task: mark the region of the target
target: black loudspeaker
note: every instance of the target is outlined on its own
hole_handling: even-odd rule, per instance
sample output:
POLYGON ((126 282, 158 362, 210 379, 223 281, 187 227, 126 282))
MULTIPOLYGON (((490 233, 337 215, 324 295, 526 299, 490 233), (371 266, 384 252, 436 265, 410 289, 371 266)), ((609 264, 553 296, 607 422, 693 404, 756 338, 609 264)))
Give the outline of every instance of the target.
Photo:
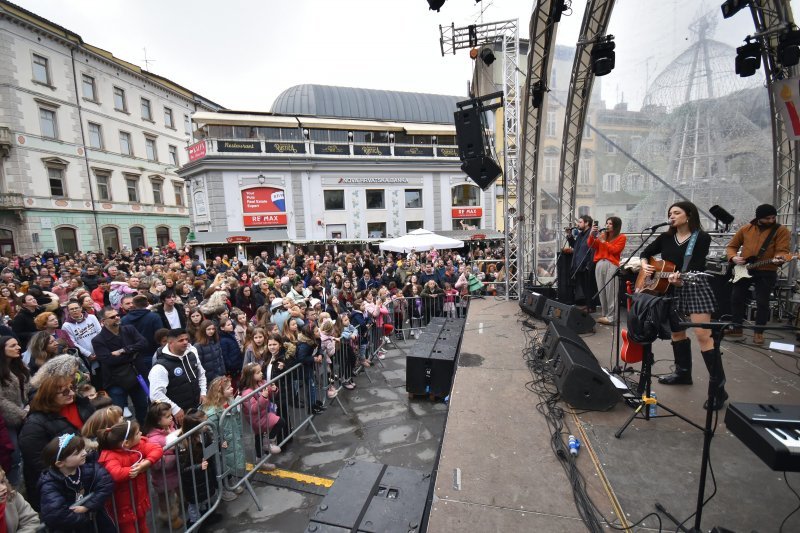
POLYGON ((591 351, 580 336, 575 332, 564 326, 550 321, 541 341, 541 351, 540 355, 545 359, 550 360, 554 358, 556 349, 559 343, 564 342, 570 343, 578 349, 591 353, 591 351))
POLYGON ((462 161, 481 157, 485 155, 483 128, 480 112, 477 107, 473 106, 468 108, 460 109, 454 113, 457 143, 459 148, 459 156, 462 161))
POLYGON ((547 299, 544 295, 538 293, 524 290, 519 301, 520 308, 526 313, 538 319, 542 319, 542 313, 544 309, 547 299))
POLYGON ((565 304, 552 300, 547 300, 541 318, 547 322, 555 322, 566 327, 579 334, 592 332, 595 325, 595 320, 585 311, 583 311, 572 305, 565 304))
POLYGON ((621 397, 608 376, 601 368, 591 352, 585 351, 579 348, 574 344, 562 341, 556 346, 554 356, 551 361, 553 377, 562 399, 572 406, 577 409, 607 410, 613 407, 621 397))
POLYGON ((486 190, 502 173, 500 166, 490 157, 483 156, 464 160, 461 166, 462 171, 474 181, 482 190, 486 190))

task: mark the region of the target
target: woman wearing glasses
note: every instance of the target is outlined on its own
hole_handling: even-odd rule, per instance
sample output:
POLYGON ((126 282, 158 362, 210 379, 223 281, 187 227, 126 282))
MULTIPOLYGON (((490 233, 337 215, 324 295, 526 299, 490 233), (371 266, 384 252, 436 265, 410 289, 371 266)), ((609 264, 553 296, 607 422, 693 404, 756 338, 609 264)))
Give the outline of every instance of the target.
POLYGON ((72 433, 79 433, 84 423, 95 410, 88 399, 76 396, 74 388, 75 373, 56 373, 44 372, 44 366, 39 373, 42 379, 30 403, 30 411, 24 422, 19 438, 19 442, 23 460, 23 472, 28 498, 34 509, 39 510, 39 493, 37 486, 40 475, 45 468, 41 460, 41 452, 52 439, 63 434, 72 433))

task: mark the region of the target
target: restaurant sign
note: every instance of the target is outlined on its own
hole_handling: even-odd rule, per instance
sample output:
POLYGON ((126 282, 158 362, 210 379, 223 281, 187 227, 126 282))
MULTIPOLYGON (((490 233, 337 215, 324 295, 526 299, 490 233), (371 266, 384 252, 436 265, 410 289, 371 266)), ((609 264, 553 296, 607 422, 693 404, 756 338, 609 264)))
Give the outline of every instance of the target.
POLYGON ((354 152, 354 155, 373 156, 391 156, 391 150, 388 145, 360 145, 356 144, 353 148, 354 152))
POLYGON ((217 148, 219 152, 229 152, 252 153, 262 153, 261 141, 233 141, 217 140, 217 148))
POLYGON ((265 152, 272 154, 294 154, 305 153, 305 143, 297 142, 265 142, 265 152))
POLYGON ((407 146, 395 146, 395 156, 405 156, 428 157, 433 157, 433 147, 407 146))
POLYGON ((452 218, 457 219, 479 218, 482 217, 482 207, 458 207, 456 208, 452 208, 452 218))
POLYGON ((231 244, 250 243, 251 241, 251 237, 249 236, 231 236, 226 238, 227 243, 231 244))

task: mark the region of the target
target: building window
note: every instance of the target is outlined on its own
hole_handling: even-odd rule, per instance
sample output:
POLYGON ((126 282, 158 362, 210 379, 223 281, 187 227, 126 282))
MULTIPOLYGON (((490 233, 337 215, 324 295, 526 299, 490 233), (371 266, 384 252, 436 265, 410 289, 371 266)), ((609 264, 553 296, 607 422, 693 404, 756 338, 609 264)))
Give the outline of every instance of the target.
POLYGON ((159 205, 163 204, 163 182, 159 179, 151 179, 151 183, 153 196, 153 203, 159 205))
POLYGON ((51 85, 51 80, 49 70, 49 60, 45 57, 33 53, 33 80, 34 82, 46 85, 51 85))
POLYGON ((97 185, 98 199, 101 201, 111 201, 111 191, 110 182, 111 176, 107 173, 95 172, 95 177, 97 185))
POLYGON ((174 182, 173 181, 173 185, 175 193, 175 202, 177 206, 185 206, 184 199, 184 188, 182 183, 174 182))
POLYGON ((617 174, 610 173, 603 176, 603 183, 602 188, 604 192, 615 192, 620 190, 620 176, 617 174))
POLYGON ((131 243, 131 247, 135 250, 142 247, 146 246, 145 243, 144 232, 143 227, 135 226, 130 228, 129 232, 131 243))
POLYGON ((184 124, 185 134, 187 135, 191 135, 191 123, 189 115, 184 114, 184 124))
POLYGON ((141 113, 142 119, 148 121, 153 122, 151 104, 150 100, 145 98, 141 98, 141 113))
POLYGON ((164 110, 164 120, 166 128, 175 129, 172 109, 165 107, 164 110))
POLYGON ((55 110, 41 107, 39 109, 41 135, 46 138, 57 139, 58 137, 58 132, 56 114, 55 110))
POLYGON ((58 252, 64 254, 76 252, 79 248, 78 246, 76 230, 74 228, 66 227, 60 227, 55 230, 58 252))
POLYGON ((124 89, 118 87, 114 87, 113 91, 114 97, 114 104, 115 110, 127 113, 127 105, 126 100, 125 93, 124 89))
POLYGON ((138 184, 138 177, 127 177, 125 178, 128 195, 128 201, 130 202, 139 203, 138 184))
POLYGON ((481 218, 472 218, 470 219, 453 219, 452 224, 452 230, 472 230, 479 229, 481 224, 481 218))
POLYGON ((181 226, 179 232, 180 230, 180 243, 181 245, 185 244, 185 243, 190 231, 190 228, 185 226, 181 226))
POLYGON ((102 232, 103 245, 105 250, 111 249, 115 251, 120 250, 119 236, 118 229, 112 226, 107 226, 102 228, 102 232))
POLYGON ((99 149, 103 149, 102 130, 100 124, 88 123, 89 137, 89 144, 91 148, 99 149))
POLYGON ((590 185, 590 165, 588 161, 580 161, 579 166, 578 183, 581 185, 590 185))
POLYGON ((133 151, 131 137, 130 133, 126 132, 120 131, 119 138, 120 136, 120 150, 122 154, 131 156, 133 155, 133 151))
POLYGON ((631 139, 631 151, 634 155, 635 154, 640 150, 642 141, 642 137, 640 136, 632 136, 631 139))
POLYGON ((607 140, 611 142, 606 142, 606 153, 609 154, 616 154, 617 150, 615 146, 610 143, 613 142, 614 144, 618 144, 618 137, 609 135, 607 140))
POLYGON ((452 207, 473 207, 480 206, 480 189, 476 186, 468 184, 464 184, 453 187, 452 192, 452 207))
POLYGON ((324 206, 325 210, 345 210, 344 190, 323 190, 324 202, 324 206))
POLYGON ((385 209, 384 194, 384 189, 368 189, 365 191, 366 195, 366 209, 385 209))
POLYGON ((544 179, 545 183, 555 183, 556 180, 557 168, 556 158, 552 157, 544 157, 544 179))
POLYGON ((48 167, 47 169, 51 196, 56 197, 66 197, 66 190, 64 176, 64 168, 58 167, 48 167))
POLYGON ((157 161, 158 159, 157 157, 156 140, 154 137, 145 136, 146 156, 148 160, 153 161, 157 161))
POLYGON ((386 238, 386 222, 374 222, 372 223, 367 223, 367 232, 369 238, 386 238))
POLYGON ((405 208, 423 208, 422 197, 422 189, 405 189, 405 208))
POLYGON ((85 99, 92 101, 97 101, 96 92, 95 79, 89 75, 83 74, 82 77, 82 94, 85 99))
POLYGON ((406 233, 409 233, 417 229, 422 229, 425 222, 421 221, 406 221, 406 233))
POLYGON ((178 158, 178 154, 177 147, 172 145, 169 145, 168 149, 170 162, 173 166, 179 166, 178 158))
POLYGON ((556 111, 547 111, 547 118, 546 133, 547 137, 556 137, 556 111))
POLYGON ((170 231, 168 227, 164 226, 157 226, 156 229, 156 233, 157 245, 160 247, 164 247, 168 246, 170 239, 170 231))

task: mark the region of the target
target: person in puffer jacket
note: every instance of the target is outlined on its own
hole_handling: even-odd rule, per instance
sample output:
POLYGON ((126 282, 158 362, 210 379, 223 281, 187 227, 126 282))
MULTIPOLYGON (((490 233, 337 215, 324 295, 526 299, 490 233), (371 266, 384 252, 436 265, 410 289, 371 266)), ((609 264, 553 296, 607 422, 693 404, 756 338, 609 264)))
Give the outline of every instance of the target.
POLYGON ((226 368, 222 353, 222 349, 217 331, 217 326, 210 320, 204 320, 200 326, 196 333, 195 341, 193 345, 197 351, 201 363, 206 373, 206 378, 207 382, 211 382, 217 377, 224 376, 226 372, 226 368))

